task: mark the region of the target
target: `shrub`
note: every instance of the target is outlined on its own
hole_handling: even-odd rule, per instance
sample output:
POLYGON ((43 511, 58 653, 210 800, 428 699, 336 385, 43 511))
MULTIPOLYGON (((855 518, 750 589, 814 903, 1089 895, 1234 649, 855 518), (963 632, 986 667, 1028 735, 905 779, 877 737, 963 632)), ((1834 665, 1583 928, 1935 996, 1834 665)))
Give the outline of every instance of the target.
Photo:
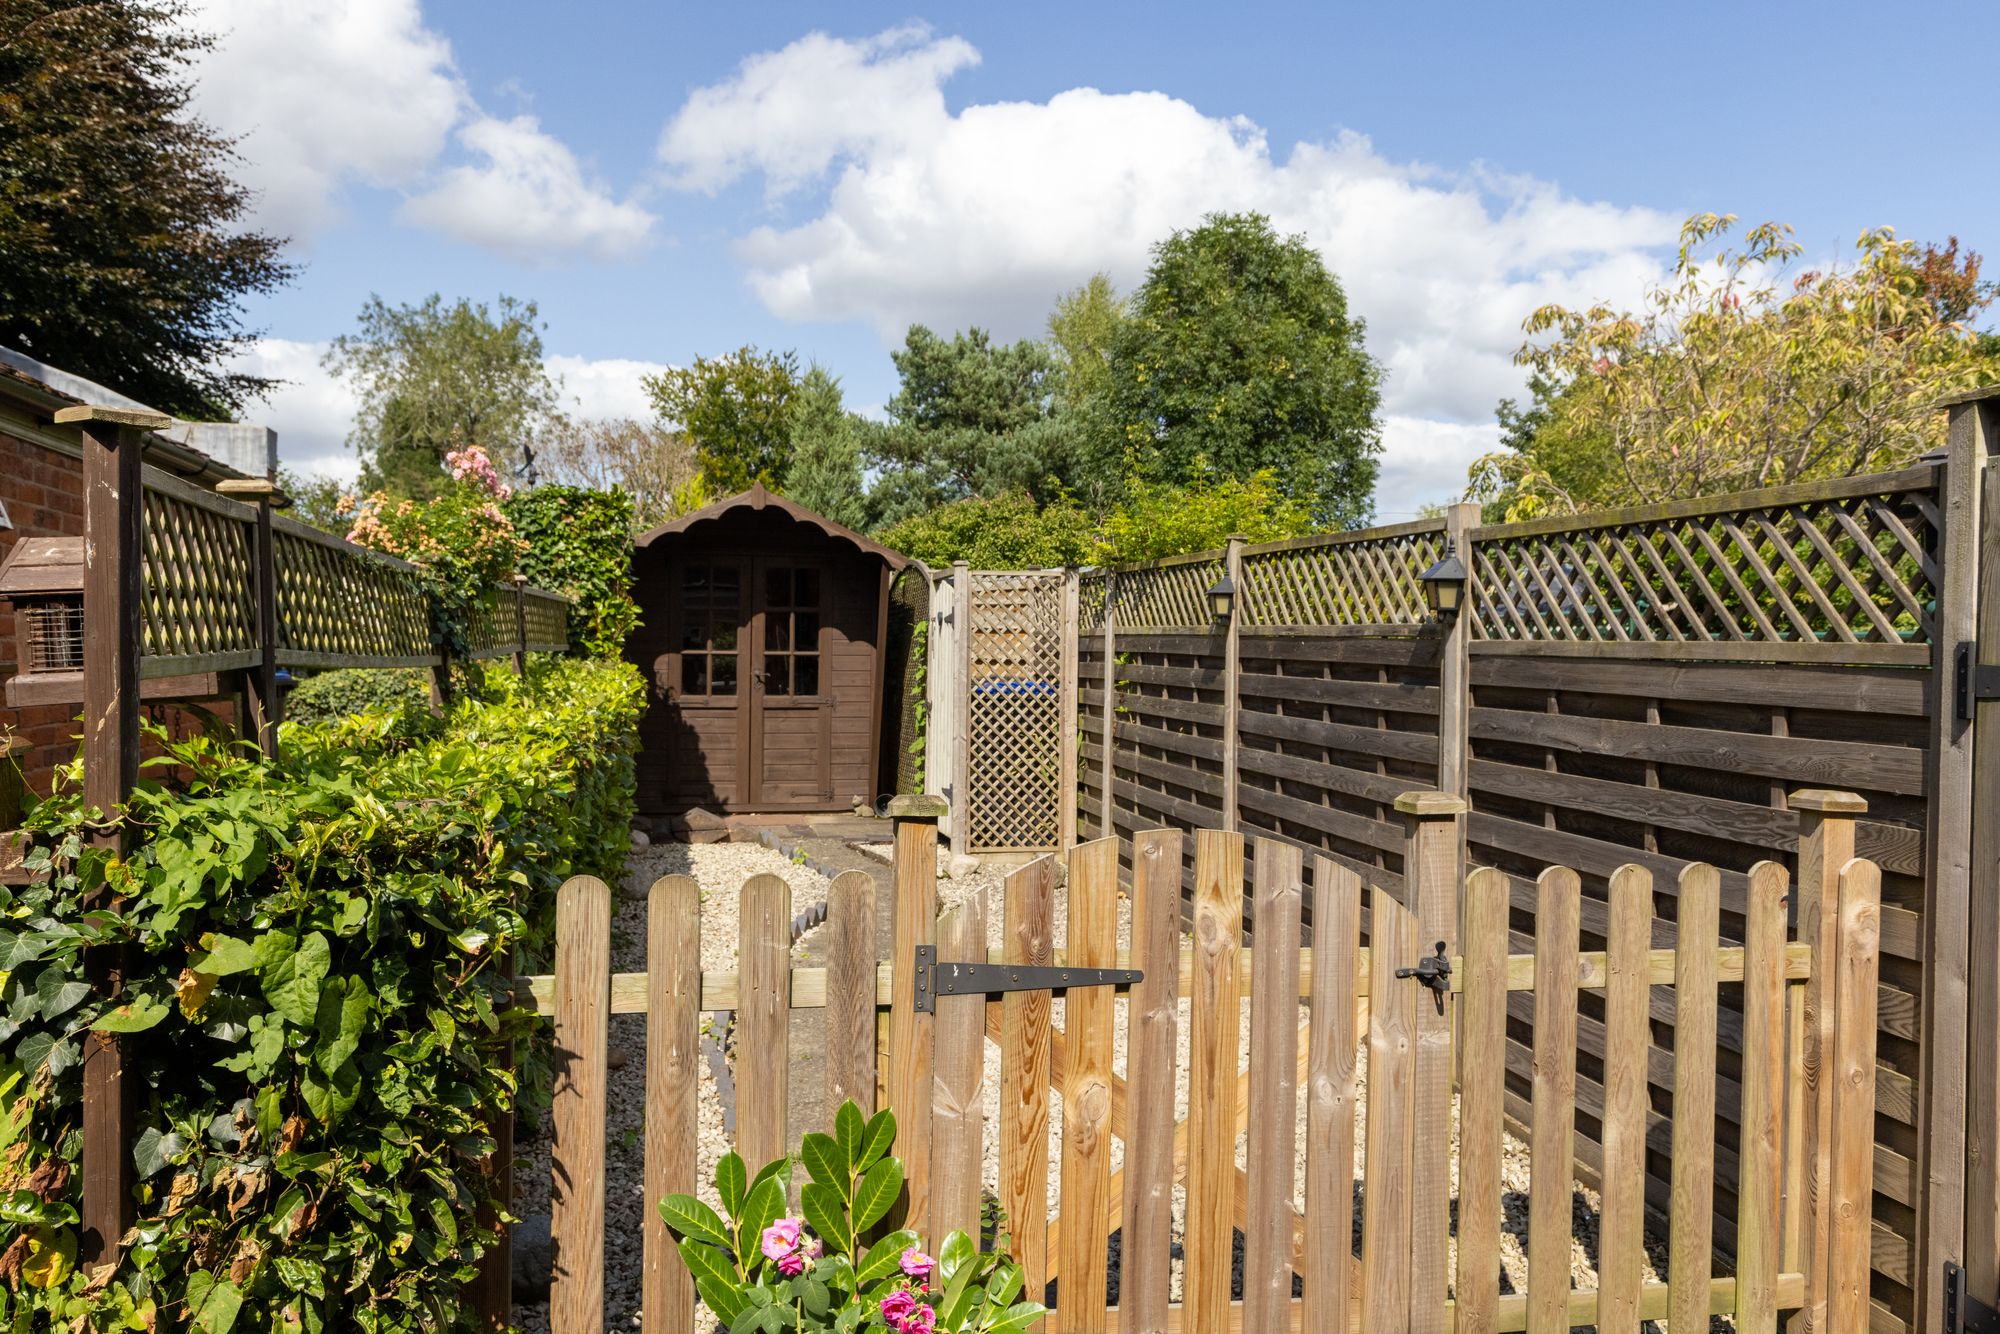
POLYGON ((571 644, 590 657, 618 658, 640 618, 631 591, 633 500, 624 490, 597 491, 579 487, 550 485, 514 494, 502 507, 526 545, 519 568, 533 584, 560 592, 574 599, 569 619, 571 644))
POLYGON ((304 725, 315 725, 363 713, 382 713, 401 716, 414 712, 428 713, 430 685, 427 673, 420 669, 341 669, 317 673, 299 682, 285 697, 285 719, 304 725))
POLYGON ((280 762, 206 736, 165 745, 129 806, 145 837, 128 859, 88 848, 76 765, 28 818, 37 883, 0 890, 0 1199, 0 1326, 13 1330, 57 1328, 408 1332, 471 1329, 459 1292, 494 1236, 478 1219, 495 1183, 482 1169, 496 1119, 520 1092, 507 1055, 533 1022, 514 1002, 502 965, 546 956, 557 884, 572 872, 617 875, 627 843, 641 681, 630 666, 555 660, 520 681, 491 672, 487 700, 462 699, 432 737, 397 736, 379 712, 289 730, 280 762), (115 1271, 76 1271, 81 1046, 91 1028, 125 1033, 137 1091, 138 1218, 115 1271), (86 944, 122 951, 127 983, 115 1007, 92 992, 81 959, 86 944))
POLYGON ((963 1230, 950 1233, 934 1258, 918 1249, 922 1239, 912 1230, 891 1231, 871 1241, 870 1233, 888 1219, 904 1184, 903 1166, 891 1155, 896 1120, 887 1108, 866 1119, 851 1100, 838 1109, 834 1134, 808 1133, 798 1156, 812 1179, 801 1190, 802 1217, 783 1216, 791 1192, 792 1158, 777 1159, 750 1178, 744 1160, 732 1150, 718 1163, 715 1181, 726 1215, 719 1215, 693 1195, 670 1195, 659 1207, 706 1305, 733 1332, 889 1330, 899 1334, 1021 1334, 1047 1313, 1040 1303, 1016 1300, 1024 1287, 1022 1269, 1002 1250, 984 1254, 963 1230))
POLYGON ((1230 535, 1240 535, 1253 542, 1275 541, 1319 531, 1306 505, 1285 495, 1273 470, 1262 468, 1247 478, 1219 477, 1201 462, 1184 485, 1155 484, 1136 477, 1129 481, 1125 501, 1104 521, 1102 562, 1111 566, 1224 547, 1230 535))
POLYGON ((1029 569, 1092 564, 1097 542, 1090 518, 1079 506, 1064 498, 1038 509, 1032 498, 1015 492, 989 499, 976 497, 955 501, 897 524, 879 535, 882 543, 938 569, 963 559, 980 569, 1029 569))

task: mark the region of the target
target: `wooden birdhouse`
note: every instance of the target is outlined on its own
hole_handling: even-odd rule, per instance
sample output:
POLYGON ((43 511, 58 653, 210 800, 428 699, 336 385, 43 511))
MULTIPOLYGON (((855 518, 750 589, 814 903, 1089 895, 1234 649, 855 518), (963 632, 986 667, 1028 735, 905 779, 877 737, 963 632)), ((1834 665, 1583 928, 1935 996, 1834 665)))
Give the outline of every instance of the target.
POLYGON ((43 677, 31 687, 39 694, 50 678, 79 680, 84 666, 84 540, 80 537, 30 537, 20 538, 0 566, 0 597, 13 605, 14 653, 18 675, 8 682, 9 703, 16 692, 15 681, 43 677))

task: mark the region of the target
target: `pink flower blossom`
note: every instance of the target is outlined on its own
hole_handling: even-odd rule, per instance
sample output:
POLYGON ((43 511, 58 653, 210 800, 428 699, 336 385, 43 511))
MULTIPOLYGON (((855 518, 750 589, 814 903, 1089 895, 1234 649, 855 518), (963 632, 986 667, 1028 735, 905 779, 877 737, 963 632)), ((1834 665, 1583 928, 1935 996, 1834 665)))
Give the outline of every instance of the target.
POLYGON ((903 1250, 900 1259, 900 1267, 903 1273, 915 1280, 922 1281, 928 1280, 934 1270, 935 1262, 933 1258, 913 1246, 903 1250))
POLYGON ((781 1261, 785 1256, 798 1252, 801 1238, 801 1221, 793 1218, 781 1218, 764 1229, 761 1238, 762 1253, 773 1262, 781 1261))
POLYGON ((777 1268, 782 1275, 788 1278, 796 1277, 805 1271, 809 1264, 809 1259, 803 1252, 793 1251, 777 1258, 777 1268))
POLYGON ((907 1289, 898 1288, 881 1300, 881 1315, 899 1334, 908 1329, 915 1316, 916 1311, 923 1308, 914 1294, 907 1289))

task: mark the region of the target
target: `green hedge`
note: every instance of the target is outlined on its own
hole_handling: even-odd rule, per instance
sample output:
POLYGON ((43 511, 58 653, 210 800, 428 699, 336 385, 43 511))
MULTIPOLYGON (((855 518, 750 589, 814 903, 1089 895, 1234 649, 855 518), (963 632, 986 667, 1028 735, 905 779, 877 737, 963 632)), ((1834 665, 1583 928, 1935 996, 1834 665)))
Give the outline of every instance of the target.
POLYGON ((504 503, 506 514, 527 546, 518 568, 535 585, 561 592, 574 599, 569 620, 571 647, 590 657, 621 657, 627 639, 640 620, 631 592, 633 500, 623 489, 600 491, 571 486, 547 485, 516 493, 504 503))
POLYGON ((86 820, 73 771, 29 817, 42 883, 0 891, 0 1329, 177 1329, 308 1334, 470 1329, 458 1292, 493 1235, 474 1221, 491 1190, 479 1162, 493 1148, 492 1125, 518 1092, 505 1055, 534 1021, 512 1003, 499 964, 512 955, 530 967, 547 955, 556 886, 573 872, 617 876, 627 847, 641 682, 630 666, 567 660, 540 664, 524 683, 490 672, 484 700, 462 702, 431 736, 409 736, 394 713, 362 713, 325 726, 287 726, 281 764, 208 737, 168 746, 131 806, 146 835, 128 862, 83 849, 86 820), (138 1219, 116 1273, 90 1276, 75 1268, 81 1046, 90 1027, 125 1031, 138 1090, 138 1219), (83 981, 83 945, 123 945, 129 979, 123 1005, 108 1011, 83 981), (82 909, 100 886, 126 897, 117 913, 82 909))
POLYGON ((423 669, 373 669, 360 668, 323 671, 301 680, 284 698, 285 719, 306 725, 322 724, 365 712, 400 712, 428 707, 430 688, 429 673, 423 669))

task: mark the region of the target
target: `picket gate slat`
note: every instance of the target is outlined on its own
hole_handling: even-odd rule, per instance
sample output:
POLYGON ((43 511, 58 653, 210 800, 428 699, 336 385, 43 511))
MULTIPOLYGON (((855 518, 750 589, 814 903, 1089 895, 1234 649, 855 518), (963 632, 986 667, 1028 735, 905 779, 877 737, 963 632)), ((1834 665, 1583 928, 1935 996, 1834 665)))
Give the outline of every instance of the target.
POLYGON ((595 877, 574 877, 558 889, 556 934, 567 946, 556 955, 556 1012, 553 1019, 554 1075, 551 1112, 558 1160, 565 1166, 552 1181, 551 1232, 555 1253, 550 1298, 550 1323, 553 1334, 594 1334, 603 1329, 605 1192, 604 1169, 610 976, 609 949, 611 890, 595 877))
POLYGON ((1531 1329, 1564 1330, 1571 1291, 1572 1210, 1576 1073, 1576 1034, 1581 882, 1573 870, 1557 867, 1543 871, 1537 883, 1529 1233, 1528 1244, 1528 1318, 1531 1329))
POLYGON ((1838 884, 1838 942, 1827 958, 1837 978, 1834 1058, 1828 1072, 1833 1086, 1828 1329, 1834 1331, 1867 1329, 1870 1317, 1873 1143, 1877 1033, 1876 1017, 1881 923, 1880 871, 1872 862, 1850 859, 1840 870, 1838 884))
POLYGON ((1350 1304, 1359 1299, 1353 1248, 1356 1105, 1358 1077, 1355 975, 1359 951, 1360 879, 1352 870, 1321 855, 1314 862, 1314 950, 1308 1082, 1305 1275, 1302 1327, 1306 1334, 1345 1334, 1352 1327, 1350 1304))
MULTIPOLYGON (((1062 1124, 1062 1264, 1057 1307, 1064 1334, 1097 1334, 1106 1328, 1108 1235, 1112 1213, 1109 1196, 1114 995, 1108 987, 1085 987, 1071 990, 1064 1001, 1068 1054, 1062 1124)), ((1077 967, 1111 967, 1117 957, 1118 839, 1104 838, 1077 846, 1069 854, 1067 924, 1068 960, 1077 967)))
POLYGON ((1673 1260, 1669 1274, 1669 1327, 1673 1334, 1708 1329, 1709 1282, 1712 1264, 1715 1122, 1715 1060, 1717 1029, 1716 951, 1719 932, 1719 875, 1713 867, 1697 863, 1686 868, 1679 878, 1674 1019, 1675 1035, 1669 1246, 1673 1260))
POLYGON ((934 1057, 934 1016, 917 1010, 912 963, 917 947, 936 944, 937 821, 933 817, 895 819, 892 987, 885 1052, 885 1095, 897 1118, 897 1152, 906 1166, 902 1223, 922 1235, 928 1235, 930 1107, 934 1057))
POLYGON ((1302 855, 1296 847, 1261 837, 1255 844, 1253 909, 1258 945, 1252 964, 1249 1063, 1251 1120, 1247 1148, 1247 1176, 1243 1290, 1246 1321, 1254 1328, 1274 1328, 1291 1302, 1293 1272, 1294 1188, 1297 1149, 1295 1116, 1299 1057, 1298 1006, 1302 917, 1302 855))
MULTIPOLYGON (((1002 1000, 999 1148, 999 1194, 1024 1278, 1024 1293, 1039 1301, 1048 1280, 1048 1177, 1052 1001, 1049 992, 1008 992, 1002 1000)), ((1003 882, 1006 961, 1029 966, 1047 966, 1052 958, 1056 861, 1046 855, 1010 873, 1003 882)))
POLYGON ((1238 964, 1244 897, 1244 839, 1237 833, 1203 829, 1196 834, 1193 977, 1190 998, 1189 1111, 1184 1300, 1197 1324, 1219 1329, 1229 1316, 1233 1262, 1238 1064, 1240 1034, 1238 964))
POLYGON ((1416 918, 1388 892, 1376 887, 1370 896, 1370 998, 1364 1176, 1361 1328, 1366 1331, 1408 1329, 1410 1310, 1411 1194, 1414 1096, 1415 1012, 1419 987, 1394 977, 1386 961, 1412 956, 1417 940, 1416 918))
POLYGON ((1506 873, 1492 867, 1474 871, 1467 881, 1464 914, 1463 990, 1460 1001, 1460 1149, 1458 1171, 1458 1242, 1454 1285, 1457 1334, 1487 1334, 1494 1329, 1501 1275, 1502 1178, 1501 1160, 1505 1105, 1505 1062, 1492 1055, 1504 1048, 1507 1003, 1506 976, 1510 883, 1506 873))
POLYGON ((1736 1269, 1737 1277, 1736 1329, 1744 1334, 1774 1334, 1777 1322, 1776 1287, 1780 1249, 1781 1114, 1784 1085, 1785 997, 1782 956, 1785 941, 1788 874, 1780 863, 1761 862, 1749 874, 1746 910, 1741 1124, 1738 1154, 1736 1269))
MULTIPOLYGON (((980 1233, 981 1173, 965 1170, 965 1165, 984 1162, 982 1088, 985 1064, 985 999, 984 995, 938 996, 935 1018, 937 1039, 932 1100, 932 1226, 937 1244, 954 1231, 963 1231, 977 1243, 980 1233)), ((987 954, 984 894, 981 890, 953 907, 939 919, 937 956, 940 962, 984 962, 987 954)))
POLYGON ((742 986, 736 1018, 737 1145, 752 1172, 791 1151, 786 1120, 789 1108, 790 1026, 789 986, 791 886, 777 875, 761 874, 747 878, 740 892, 739 972, 742 986))
POLYGON ((1128 1002, 1126 1127, 1122 1211, 1120 1295, 1121 1328, 1140 1334, 1164 1334, 1168 1319, 1174 1168, 1175 1095, 1181 869, 1184 839, 1177 830, 1138 831, 1133 837, 1132 941, 1133 965, 1145 975, 1131 990, 1128 1002))
MULTIPOLYGON (((647 946, 649 1001, 646 1041, 645 1147, 644 1179, 647 1199, 655 1202, 675 1193, 693 1193, 696 1187, 699 1104, 700 894, 698 883, 687 874, 661 877, 649 892, 647 946)), ((694 1334, 694 1283, 656 1207, 643 1211, 643 1327, 664 1334, 694 1334)))
POLYGON ((1637 865, 1619 867, 1609 880, 1609 929, 1605 999, 1605 1106, 1602 1128, 1604 1169, 1600 1229, 1598 1325, 1607 1334, 1636 1334, 1641 1321, 1644 1245, 1646 1135, 1649 1111, 1648 1062, 1650 1049, 1648 964, 1655 907, 1652 872, 1637 865))
POLYGON ((853 1101, 866 1116, 876 1110, 876 1004, 877 930, 875 881, 871 875, 859 870, 840 873, 830 884, 826 930, 827 1003, 826 1110, 829 1121, 845 1101, 853 1101))
MULTIPOLYGON (((1416 1009, 1412 1179, 1411 1334, 1444 1334, 1448 1292, 1452 1185, 1452 1008, 1424 996, 1416 1009)), ((1442 950, 1447 958, 1458 953, 1462 898, 1461 845, 1465 804, 1461 798, 1434 792, 1414 792, 1401 795, 1394 804, 1403 817, 1405 902, 1418 919, 1420 955, 1442 950)), ((1418 958, 1383 960, 1392 969, 1417 965, 1418 958)))

